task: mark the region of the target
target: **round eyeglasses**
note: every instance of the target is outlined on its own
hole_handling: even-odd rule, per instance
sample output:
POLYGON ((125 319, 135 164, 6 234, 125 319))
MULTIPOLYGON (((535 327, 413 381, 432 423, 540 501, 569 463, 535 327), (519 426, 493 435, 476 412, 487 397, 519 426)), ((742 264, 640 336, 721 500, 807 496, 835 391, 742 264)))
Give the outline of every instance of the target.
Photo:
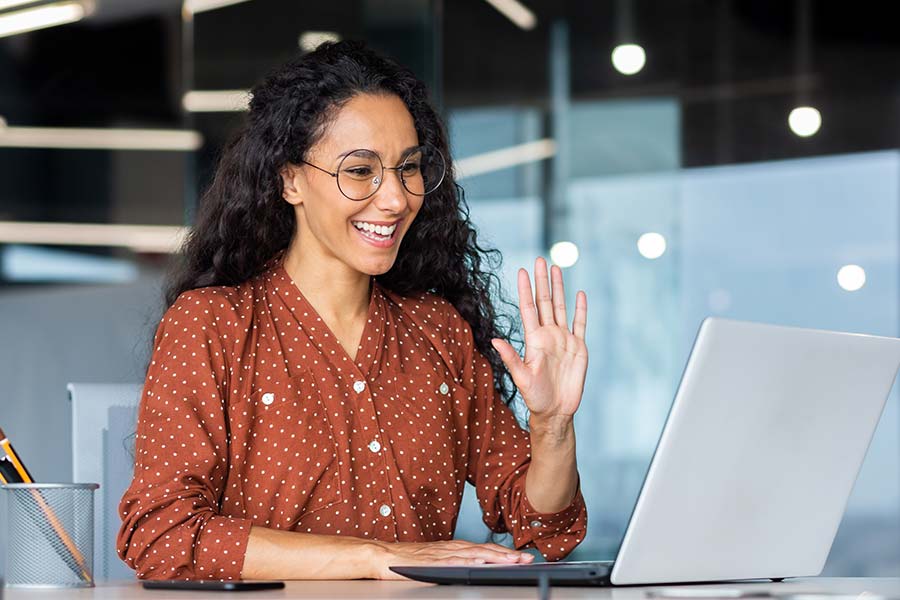
POLYGON ((396 171, 404 188, 413 195, 423 196, 436 190, 443 180, 445 173, 445 161, 440 151, 430 146, 422 145, 408 152, 400 165, 395 167, 384 167, 380 157, 376 152, 366 149, 357 149, 347 154, 341 161, 336 172, 332 172, 304 160, 299 161, 336 178, 339 191, 350 200, 359 201, 364 200, 375 194, 380 187, 386 170, 396 171))

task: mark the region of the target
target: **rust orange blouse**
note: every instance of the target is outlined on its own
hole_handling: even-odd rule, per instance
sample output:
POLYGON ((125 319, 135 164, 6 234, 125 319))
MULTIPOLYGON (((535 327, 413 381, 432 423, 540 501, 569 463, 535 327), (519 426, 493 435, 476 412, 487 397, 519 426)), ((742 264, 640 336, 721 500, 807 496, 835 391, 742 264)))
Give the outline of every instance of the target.
POLYGON ((561 560, 585 537, 586 511, 580 489, 570 506, 555 514, 535 512, 525 495, 525 476, 530 458, 530 440, 494 387, 490 363, 475 349, 470 326, 449 302, 433 293, 403 298, 373 282, 366 324, 354 362, 277 260, 258 277, 235 287, 207 287, 183 293, 163 317, 158 329, 138 415, 134 476, 118 507, 123 521, 117 537, 118 555, 142 578, 239 579, 251 524, 279 529, 405 542, 452 539, 465 482, 474 484, 486 524, 495 532, 511 531, 516 548, 537 547, 548 560, 561 560))

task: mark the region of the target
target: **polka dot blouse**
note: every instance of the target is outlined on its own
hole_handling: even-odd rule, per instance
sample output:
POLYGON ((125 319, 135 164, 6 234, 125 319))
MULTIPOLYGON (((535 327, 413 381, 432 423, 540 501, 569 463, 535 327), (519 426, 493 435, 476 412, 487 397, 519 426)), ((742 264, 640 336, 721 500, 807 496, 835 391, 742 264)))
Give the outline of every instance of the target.
POLYGON ((159 326, 139 410, 133 480, 119 503, 118 555, 142 578, 239 579, 251 525, 294 531, 408 542, 452 539, 465 482, 474 484, 485 522, 495 532, 511 532, 516 548, 536 547, 549 561, 562 559, 585 537, 587 515, 580 489, 570 506, 553 515, 534 511, 525 494, 525 476, 530 458, 529 435, 522 430, 494 387, 491 366, 474 347, 471 328, 451 304, 433 293, 403 298, 373 282, 367 321, 355 359, 351 358, 277 260, 262 275, 235 287, 207 287, 183 293, 165 314, 159 326))

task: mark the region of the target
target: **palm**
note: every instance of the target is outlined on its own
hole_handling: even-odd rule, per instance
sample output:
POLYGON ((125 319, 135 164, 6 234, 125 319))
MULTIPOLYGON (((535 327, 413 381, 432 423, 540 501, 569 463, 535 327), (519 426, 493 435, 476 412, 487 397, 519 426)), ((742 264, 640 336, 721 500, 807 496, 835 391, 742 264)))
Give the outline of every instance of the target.
POLYGON ((535 265, 536 299, 532 297, 530 278, 526 270, 520 269, 518 273, 519 304, 525 335, 525 358, 521 358, 512 346, 503 340, 494 339, 494 345, 500 354, 531 413, 546 416, 571 416, 576 412, 582 397, 588 361, 588 353, 584 338, 586 325, 587 302, 584 292, 576 294, 576 306, 572 329, 568 327, 561 270, 555 266, 551 269, 552 287, 544 259, 538 258, 535 265))

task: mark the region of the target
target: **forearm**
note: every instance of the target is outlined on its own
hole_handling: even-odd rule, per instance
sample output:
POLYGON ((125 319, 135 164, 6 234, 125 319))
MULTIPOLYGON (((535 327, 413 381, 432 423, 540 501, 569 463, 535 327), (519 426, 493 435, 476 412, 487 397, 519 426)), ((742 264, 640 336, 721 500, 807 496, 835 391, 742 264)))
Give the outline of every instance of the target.
POLYGON ((353 537, 312 534, 252 526, 241 573, 241 579, 351 579, 376 577, 374 561, 378 547, 377 542, 353 537))
POLYGON ((570 504, 576 494, 578 479, 576 461, 574 424, 571 417, 554 417, 546 419, 533 417, 529 420, 531 441, 531 460, 526 477, 526 495, 534 509, 541 512, 552 513, 562 510, 570 504))

